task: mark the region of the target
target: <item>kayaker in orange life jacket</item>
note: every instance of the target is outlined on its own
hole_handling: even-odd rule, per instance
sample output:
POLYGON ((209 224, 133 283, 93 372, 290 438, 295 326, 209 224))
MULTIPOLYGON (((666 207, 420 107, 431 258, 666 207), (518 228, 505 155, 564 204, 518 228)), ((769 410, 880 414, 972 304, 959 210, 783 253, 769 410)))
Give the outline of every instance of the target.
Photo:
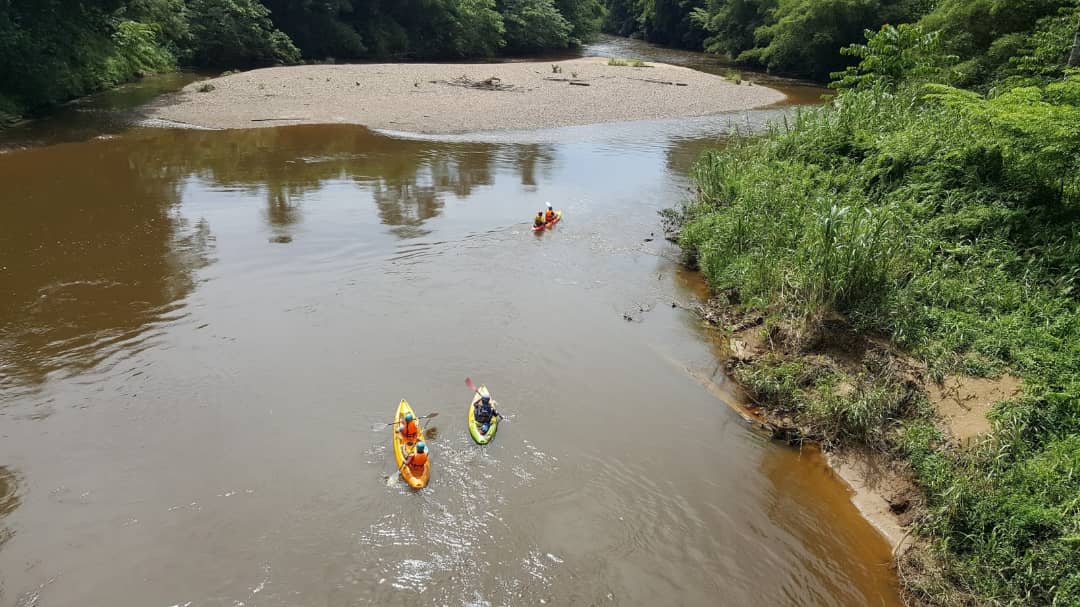
POLYGON ((540 227, 544 226, 545 222, 544 217, 542 211, 539 211, 534 219, 534 227, 540 227))
POLYGON ((417 437, 419 433, 419 427, 412 413, 406 413, 403 422, 399 424, 398 431, 402 436, 405 441, 410 442, 414 441, 417 437))
MULTIPOLYGON (((424 467, 428 460, 428 455, 425 443, 421 441, 416 444, 416 450, 413 454, 405 456, 404 461, 409 467, 414 476, 419 476, 423 473, 424 467)), ((404 445, 402 448, 404 453, 404 445)))
POLYGON ((474 418, 478 426, 481 434, 486 434, 490 428, 490 423, 493 418, 498 417, 498 413, 495 409, 490 395, 482 394, 481 399, 474 404, 474 418))
POLYGON ((550 203, 547 203, 547 210, 545 216, 545 221, 548 223, 554 222, 557 216, 550 203))

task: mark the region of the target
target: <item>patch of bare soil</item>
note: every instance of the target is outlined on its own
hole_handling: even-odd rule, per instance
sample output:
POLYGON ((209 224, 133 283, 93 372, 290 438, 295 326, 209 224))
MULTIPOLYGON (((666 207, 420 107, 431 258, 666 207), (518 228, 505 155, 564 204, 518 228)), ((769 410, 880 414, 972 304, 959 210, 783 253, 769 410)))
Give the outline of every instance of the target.
POLYGON ((1021 379, 1010 374, 1005 374, 998 378, 980 378, 961 376, 949 376, 940 384, 929 382, 926 387, 928 396, 945 428, 953 438, 962 445, 967 444, 977 437, 988 433, 992 429, 987 414, 997 402, 1012 398, 1020 392, 1021 379))

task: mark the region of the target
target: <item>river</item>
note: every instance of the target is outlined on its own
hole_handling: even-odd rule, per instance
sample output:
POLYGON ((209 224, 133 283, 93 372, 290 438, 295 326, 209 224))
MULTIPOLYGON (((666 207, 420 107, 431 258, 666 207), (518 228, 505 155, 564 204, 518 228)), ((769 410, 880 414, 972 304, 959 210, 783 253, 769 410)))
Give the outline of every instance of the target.
MULTIPOLYGON (((241 131, 168 130, 133 125, 127 109, 145 93, 137 86, 119 102, 91 102, 111 119, 43 120, 11 135, 21 145, 0 155, 0 515, 0 606, 553 605, 899 605, 886 543, 858 513, 819 456, 778 445, 752 430, 730 406, 740 398, 724 376, 715 337, 680 306, 704 295, 699 277, 680 268, 676 248, 662 239, 657 211, 689 195, 687 173, 695 157, 737 125, 755 127, 784 107, 721 117, 442 137, 377 133, 352 125, 302 126, 241 131), (428 428, 434 466, 430 487, 415 493, 396 477, 389 430, 371 431, 372 424, 390 421, 401 397, 422 414, 440 412, 428 428), (487 385, 507 417, 491 446, 477 447, 466 434, 467 376, 487 385), (533 234, 529 219, 548 200, 566 217, 553 231, 533 234)), ((588 51, 689 64, 714 60, 608 38, 588 51)), ((810 100, 812 87, 782 83, 798 103, 810 100)))

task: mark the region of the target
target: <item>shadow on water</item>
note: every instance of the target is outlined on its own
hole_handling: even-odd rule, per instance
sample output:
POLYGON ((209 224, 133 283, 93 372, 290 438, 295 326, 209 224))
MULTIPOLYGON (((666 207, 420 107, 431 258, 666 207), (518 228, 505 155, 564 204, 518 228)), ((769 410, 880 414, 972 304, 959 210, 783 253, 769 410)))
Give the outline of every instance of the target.
POLYGON ((0 466, 0 548, 13 536, 13 531, 9 528, 2 525, 3 519, 14 511, 21 504, 21 498, 18 492, 18 484, 16 474, 10 469, 4 466, 0 466))
MULTIPOLYGON (((21 504, 21 498, 18 492, 18 486, 16 474, 5 466, 0 466, 0 550, 14 535, 14 531, 4 523, 4 519, 16 509, 21 504)), ((4 572, 0 570, 0 599, 4 598, 5 588, 4 572)))
POLYGON ((163 94, 175 91, 190 83, 209 75, 190 72, 176 72, 152 76, 106 91, 70 102, 57 108, 41 119, 29 120, 8 129, 0 129, 0 154, 5 150, 87 140, 95 137, 119 135, 143 119, 138 109, 142 106, 163 94))

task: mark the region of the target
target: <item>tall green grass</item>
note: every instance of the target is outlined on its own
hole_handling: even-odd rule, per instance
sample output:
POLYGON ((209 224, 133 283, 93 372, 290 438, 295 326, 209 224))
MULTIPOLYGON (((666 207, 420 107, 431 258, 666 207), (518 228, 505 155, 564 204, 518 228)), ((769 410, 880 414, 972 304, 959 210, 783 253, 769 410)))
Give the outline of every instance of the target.
MULTIPOLYGON (((889 386, 868 384, 851 393, 838 393, 825 379, 811 385, 798 409, 839 442, 893 440, 893 447, 908 454, 927 494, 931 514, 922 530, 937 548, 945 578, 979 600, 999 605, 1080 605, 1080 199, 1080 75, 1044 86, 1016 88, 987 97, 942 86, 847 92, 831 107, 803 111, 771 126, 767 134, 704 154, 693 171, 699 197, 671 217, 682 218, 681 241, 688 259, 699 266, 714 289, 736 294, 742 305, 794 318, 843 314, 859 330, 886 336, 926 361, 934 377, 957 371, 988 376, 1008 370, 1024 377, 1024 395, 999 405, 993 412, 994 434, 974 450, 952 451, 921 422, 908 422, 907 439, 898 442, 880 431, 905 416, 889 386)), ((761 365, 740 378, 751 387, 782 393, 794 390, 795 368, 761 365)))

